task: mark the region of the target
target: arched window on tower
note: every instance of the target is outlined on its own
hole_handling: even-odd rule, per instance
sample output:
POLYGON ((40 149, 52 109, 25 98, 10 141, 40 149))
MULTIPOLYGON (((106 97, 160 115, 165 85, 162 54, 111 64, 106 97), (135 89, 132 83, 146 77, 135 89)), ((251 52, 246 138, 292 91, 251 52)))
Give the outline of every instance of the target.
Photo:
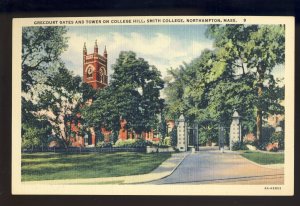
POLYGON ((92 67, 88 67, 87 70, 87 78, 92 78, 93 74, 93 68, 92 67))
POLYGON ((103 76, 104 78, 103 68, 100 68, 99 73, 99 80, 101 83, 105 83, 104 82, 103 76))

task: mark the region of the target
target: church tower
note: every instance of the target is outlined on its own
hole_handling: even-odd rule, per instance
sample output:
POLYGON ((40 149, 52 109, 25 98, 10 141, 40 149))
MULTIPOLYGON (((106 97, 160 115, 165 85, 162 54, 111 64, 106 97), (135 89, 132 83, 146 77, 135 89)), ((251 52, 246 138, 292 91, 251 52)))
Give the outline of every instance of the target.
POLYGON ((84 42, 83 51, 83 82, 85 82, 89 84, 95 89, 103 88, 107 86, 108 84, 107 60, 107 56, 106 45, 103 54, 103 56, 99 54, 98 55, 98 50, 97 39, 95 42, 94 48, 94 52, 90 54, 87 54, 86 44, 84 42))

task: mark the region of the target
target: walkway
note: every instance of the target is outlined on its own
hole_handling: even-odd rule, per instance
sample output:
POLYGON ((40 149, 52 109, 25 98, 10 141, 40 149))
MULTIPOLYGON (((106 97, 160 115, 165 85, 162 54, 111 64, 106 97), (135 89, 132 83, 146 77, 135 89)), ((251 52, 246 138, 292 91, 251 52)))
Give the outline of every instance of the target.
POLYGON ((188 155, 176 170, 168 177, 148 183, 149 184, 283 184, 284 176, 283 168, 278 168, 276 169, 258 165, 242 157, 236 152, 225 151, 225 154, 217 150, 207 150, 205 151, 201 151, 188 155))

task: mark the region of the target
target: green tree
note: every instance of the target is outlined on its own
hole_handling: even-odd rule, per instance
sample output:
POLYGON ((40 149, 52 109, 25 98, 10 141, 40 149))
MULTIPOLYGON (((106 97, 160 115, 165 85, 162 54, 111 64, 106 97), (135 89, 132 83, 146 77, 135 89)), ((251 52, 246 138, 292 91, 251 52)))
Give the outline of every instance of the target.
POLYGON ((185 74, 184 67, 180 67, 175 69, 172 69, 172 68, 167 71, 169 76, 165 79, 166 85, 166 89, 165 87, 164 92, 166 95, 166 109, 165 107, 166 113, 166 117, 169 119, 174 119, 178 118, 181 113, 184 113, 185 109, 185 105, 183 99, 184 91, 184 87, 185 83, 183 78, 181 77, 185 74))
POLYGON ((171 146, 175 148, 177 145, 177 128, 175 127, 174 126, 170 133, 171 142, 171 146))
POLYGON ((27 92, 35 85, 47 81, 47 78, 51 77, 52 73, 56 71, 63 64, 60 58, 60 54, 67 49, 67 38, 65 35, 68 30, 64 27, 23 27, 22 34, 22 91, 27 92))
POLYGON ((42 148, 48 144, 48 138, 51 133, 51 126, 47 121, 43 120, 36 120, 33 125, 33 122, 23 123, 22 126, 22 148, 30 149, 32 150, 35 148, 42 148))
POLYGON ((51 124, 54 131, 56 135, 64 141, 66 148, 69 143, 69 139, 71 131, 70 128, 66 127, 66 118, 72 119, 75 115, 74 112, 82 102, 82 94, 80 94, 80 86, 82 79, 78 76, 74 77, 68 69, 62 67, 58 69, 58 72, 53 75, 53 77, 48 79, 43 90, 39 92, 38 97, 38 102, 37 104, 40 109, 39 113, 43 113, 51 124))
POLYGON ((109 130, 118 131, 119 129, 119 117, 118 106, 117 108, 115 104, 118 99, 122 104, 122 98, 121 94, 113 92, 112 87, 108 86, 108 87, 98 90, 94 97, 94 101, 93 102, 90 106, 86 106, 81 109, 81 112, 84 119, 87 125, 93 127, 97 129, 101 127, 104 127, 109 130))
MULTIPOLYGON (((208 28, 207 33, 208 36, 214 39, 214 43, 219 59, 231 68, 231 72, 236 74, 244 76, 248 74, 254 74, 256 78, 253 85, 257 92, 255 105, 256 109, 256 128, 257 126, 256 134, 258 139, 261 139, 262 133, 262 122, 263 112, 270 112, 269 107, 270 109, 270 99, 267 98, 267 103, 265 100, 265 94, 266 90, 272 90, 273 97, 272 100, 277 99, 280 95, 276 93, 276 89, 273 81, 272 71, 275 66, 284 63, 285 49, 285 29, 283 25, 213 25, 208 28)), ((277 112, 283 113, 283 107, 281 107, 277 104, 277 112)), ((273 102, 272 107, 279 101, 273 102)))
POLYGON ((87 83, 83 82, 82 82, 79 88, 79 92, 82 94, 81 99, 81 103, 85 103, 89 100, 94 98, 96 94, 96 90, 93 89, 92 86, 87 83))
POLYGON ((120 118, 126 119, 128 128, 133 129, 138 135, 143 131, 150 131, 157 123, 157 114, 159 114, 163 107, 163 101, 160 97, 160 90, 165 86, 159 71, 155 67, 150 65, 143 58, 137 58, 135 52, 121 52, 113 68, 114 72, 111 78, 110 85, 107 87, 98 91, 95 97, 95 100, 91 106, 83 109, 83 114, 89 125, 100 126, 102 125, 117 132, 120 128, 119 122, 120 118))
MULTIPOLYGON (((26 143, 30 142, 28 137, 39 137, 33 134, 41 133, 42 128, 35 126, 40 124, 40 114, 37 112, 42 109, 37 104, 39 91, 43 90, 43 86, 53 74, 58 72, 58 68, 64 65, 60 58, 61 53, 67 48, 67 38, 65 35, 67 31, 65 27, 23 27, 22 32, 22 85, 22 136, 26 137, 26 143)), ((42 138, 46 135, 39 135, 42 138)), ((34 141, 35 143, 43 141, 39 141, 34 141)), ((47 129, 47 136, 49 132, 47 129)))
POLYGON ((161 118, 159 126, 159 131, 163 139, 166 137, 167 133, 167 125, 165 117, 165 112, 164 109, 161 113, 161 118))
POLYGON ((210 113, 206 112, 207 106, 209 105, 208 98, 208 93, 224 75, 226 71, 225 65, 218 62, 215 52, 210 50, 204 50, 199 57, 193 60, 189 64, 185 63, 177 69, 168 71, 172 78, 167 83, 166 93, 167 99, 166 98, 168 115, 172 117, 178 117, 180 113, 184 113, 188 121, 191 122, 195 120, 201 121, 204 119, 211 118, 210 113))

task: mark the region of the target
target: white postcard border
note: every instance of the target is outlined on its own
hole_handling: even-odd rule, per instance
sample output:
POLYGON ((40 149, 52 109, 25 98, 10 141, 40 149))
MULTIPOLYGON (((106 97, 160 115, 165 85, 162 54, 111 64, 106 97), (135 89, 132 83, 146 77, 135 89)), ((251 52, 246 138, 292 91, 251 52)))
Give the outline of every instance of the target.
MULTIPOLYGON (((79 17, 47 18, 19 18, 13 19, 13 33, 12 86, 12 194, 33 194, 40 195, 44 194, 61 195, 69 194, 74 195, 226 195, 285 196, 294 194, 294 80, 295 76, 294 72, 295 48, 295 21, 294 17, 285 17, 249 16, 245 17, 241 16, 171 16, 165 17, 159 16, 149 17, 79 17), (81 26, 77 24, 70 24, 65 22, 80 20, 104 20, 109 21, 114 20, 119 23, 111 23, 85 24, 82 26, 125 25, 164 25, 168 24, 179 25, 186 25, 187 23, 176 22, 144 23, 126 23, 125 20, 144 20, 151 19, 166 19, 170 21, 176 19, 214 19, 210 21, 216 21, 216 19, 235 19, 235 22, 229 22, 225 24, 286 24, 286 46, 285 77, 285 139, 285 156, 284 179, 284 185, 280 185, 281 190, 266 190, 265 186, 269 187, 273 185, 41 185, 37 185, 25 184, 21 182, 21 55, 22 27, 27 26, 81 26), (49 21, 64 21, 62 24, 52 25, 49 21), (35 21, 45 21, 43 24, 35 24, 35 21)), ((220 22, 203 22, 201 23, 195 22, 190 24, 220 24, 220 22)))

